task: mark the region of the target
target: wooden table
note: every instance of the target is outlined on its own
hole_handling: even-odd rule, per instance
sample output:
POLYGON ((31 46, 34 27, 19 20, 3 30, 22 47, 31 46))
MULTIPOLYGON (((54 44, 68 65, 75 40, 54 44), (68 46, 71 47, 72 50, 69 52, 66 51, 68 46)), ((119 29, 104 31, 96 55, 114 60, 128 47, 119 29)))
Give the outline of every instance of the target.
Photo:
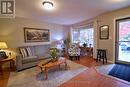
POLYGON ((10 64, 10 69, 14 70, 15 66, 14 65, 15 61, 15 57, 9 57, 5 59, 1 59, 0 62, 0 71, 3 72, 2 66, 4 65, 2 64, 9 62, 10 64))
POLYGON ((91 47, 80 47, 81 51, 81 55, 83 56, 87 55, 88 56, 92 56, 93 54, 93 48, 91 47))
POLYGON ((56 66, 59 66, 59 69, 61 64, 65 64, 65 70, 67 67, 67 62, 65 57, 60 57, 57 61, 53 62, 52 61, 44 65, 43 66, 43 61, 41 61, 38 65, 39 68, 40 66, 41 72, 45 72, 46 77, 45 78, 47 81, 48 77, 48 70, 56 66))
POLYGON ((59 86, 60 87, 130 87, 130 83, 124 81, 110 76, 109 75, 105 75, 100 73, 95 70, 97 69, 91 68, 89 69, 88 69, 76 76, 70 80, 66 82, 59 86))

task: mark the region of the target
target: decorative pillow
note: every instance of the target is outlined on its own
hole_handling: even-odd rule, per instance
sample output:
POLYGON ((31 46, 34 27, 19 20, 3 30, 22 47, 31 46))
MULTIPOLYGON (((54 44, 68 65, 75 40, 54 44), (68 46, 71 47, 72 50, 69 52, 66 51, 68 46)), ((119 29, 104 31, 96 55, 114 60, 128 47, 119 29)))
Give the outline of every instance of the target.
POLYGON ((28 56, 33 56, 33 54, 30 47, 27 47, 26 50, 28 54, 28 56))
POLYGON ((20 48, 20 51, 23 57, 27 57, 28 55, 26 49, 27 48, 20 48))

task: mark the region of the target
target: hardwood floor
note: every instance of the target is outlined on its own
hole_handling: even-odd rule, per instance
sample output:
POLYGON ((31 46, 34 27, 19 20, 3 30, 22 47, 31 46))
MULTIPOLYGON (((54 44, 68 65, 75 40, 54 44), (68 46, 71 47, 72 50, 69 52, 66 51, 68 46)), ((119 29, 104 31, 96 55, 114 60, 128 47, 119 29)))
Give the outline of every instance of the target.
POLYGON ((113 78, 110 77, 103 74, 98 73, 95 68, 88 68, 90 69, 86 70, 73 78, 70 80, 66 82, 59 86, 60 87, 130 87, 130 84, 124 82, 120 80, 113 78))
POLYGON ((10 68, 3 68, 3 70, 4 71, 0 72, 0 87, 6 87, 7 85, 8 80, 10 73, 10 68))
MULTIPOLYGON (((89 57, 84 56, 86 57, 81 57, 80 60, 74 60, 74 62, 81 64, 85 66, 90 67, 98 65, 101 65, 103 63, 97 63, 93 58, 89 57)), ((10 73, 10 69, 9 68, 5 68, 4 70, 3 68, 3 74, 0 73, 0 87, 6 87, 7 85, 7 84, 9 77, 10 73)))
POLYGON ((86 56, 84 56, 79 59, 81 60, 74 60, 74 62, 81 64, 87 67, 91 67, 95 66, 102 65, 102 62, 96 62, 96 60, 94 58, 86 56))

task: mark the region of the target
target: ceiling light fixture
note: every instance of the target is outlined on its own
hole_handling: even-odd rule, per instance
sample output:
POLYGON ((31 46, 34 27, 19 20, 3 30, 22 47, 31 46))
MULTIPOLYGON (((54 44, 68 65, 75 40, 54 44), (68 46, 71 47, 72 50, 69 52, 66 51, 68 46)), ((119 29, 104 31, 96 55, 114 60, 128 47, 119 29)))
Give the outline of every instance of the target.
POLYGON ((52 10, 53 8, 53 3, 49 1, 45 1, 41 4, 43 4, 44 8, 48 10, 52 10))

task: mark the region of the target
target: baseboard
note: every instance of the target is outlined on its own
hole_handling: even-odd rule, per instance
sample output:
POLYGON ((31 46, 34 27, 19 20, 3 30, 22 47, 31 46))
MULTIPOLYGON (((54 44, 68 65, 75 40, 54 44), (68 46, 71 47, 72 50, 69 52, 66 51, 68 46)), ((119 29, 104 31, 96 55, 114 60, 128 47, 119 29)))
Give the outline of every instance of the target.
POLYGON ((97 59, 95 58, 93 57, 93 59, 97 59))
MULTIPOLYGON (((115 64, 114 63, 114 62, 109 60, 106 62, 111 63, 115 64)), ((97 58, 92 58, 95 59, 97 58)), ((101 59, 101 61, 102 61, 102 60, 101 59)))
POLYGON ((112 61, 108 60, 108 63, 115 63, 112 61))

